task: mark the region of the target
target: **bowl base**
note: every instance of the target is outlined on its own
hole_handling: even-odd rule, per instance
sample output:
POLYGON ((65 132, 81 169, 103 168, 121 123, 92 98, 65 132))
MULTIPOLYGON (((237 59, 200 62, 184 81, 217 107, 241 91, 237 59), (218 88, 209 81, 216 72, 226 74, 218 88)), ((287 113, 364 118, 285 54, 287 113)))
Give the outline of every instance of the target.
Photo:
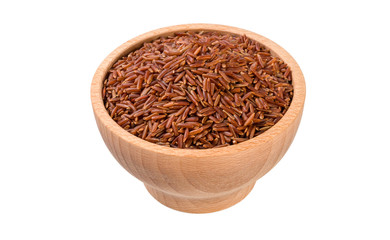
POLYGON ((165 192, 160 191, 148 185, 145 186, 149 193, 158 201, 162 204, 168 207, 179 211, 191 213, 209 213, 219 211, 230 207, 236 204, 246 197, 252 189, 256 183, 253 183, 233 192, 229 192, 228 194, 220 196, 207 198, 188 198, 169 194, 165 192))

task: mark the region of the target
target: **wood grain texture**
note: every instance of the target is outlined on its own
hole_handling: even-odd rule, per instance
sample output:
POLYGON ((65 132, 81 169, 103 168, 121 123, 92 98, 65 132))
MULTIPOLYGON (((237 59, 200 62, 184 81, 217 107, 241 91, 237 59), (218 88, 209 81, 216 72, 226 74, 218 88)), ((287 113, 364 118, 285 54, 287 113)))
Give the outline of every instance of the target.
POLYGON ((111 53, 101 64, 94 75, 91 87, 91 99, 96 122, 103 139, 111 153, 126 170, 145 184, 149 193, 161 203, 171 208, 182 211, 196 213, 212 212, 224 209, 233 205, 242 200, 252 189, 256 181, 274 167, 286 152, 293 140, 299 125, 303 110, 305 98, 305 83, 303 75, 297 63, 285 50, 270 40, 262 36, 246 30, 227 26, 207 24, 189 24, 168 27, 152 31, 139 36, 123 44, 111 53), (109 115, 103 105, 102 92, 102 86, 108 70, 119 58, 140 47, 144 42, 148 42, 161 36, 170 35, 176 31, 199 30, 226 32, 238 34, 244 34, 262 44, 291 67, 293 80, 294 94, 291 105, 284 117, 273 127, 259 136, 239 144, 221 148, 207 149, 178 149, 162 146, 148 142, 129 133, 120 127, 109 115))

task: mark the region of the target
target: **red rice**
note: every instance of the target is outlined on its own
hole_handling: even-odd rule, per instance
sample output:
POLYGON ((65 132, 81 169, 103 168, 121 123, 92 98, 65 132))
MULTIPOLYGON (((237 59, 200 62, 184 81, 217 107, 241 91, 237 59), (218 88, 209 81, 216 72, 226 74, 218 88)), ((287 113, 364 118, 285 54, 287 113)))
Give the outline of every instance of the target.
POLYGON ((245 36, 213 32, 183 32, 166 37, 162 37, 146 44, 117 61, 109 71, 102 90, 104 104, 110 116, 128 132, 153 143, 180 148, 204 148, 221 147, 239 143, 257 136, 275 125, 287 111, 293 96, 293 92, 291 68, 280 59, 272 55, 268 49, 245 36))

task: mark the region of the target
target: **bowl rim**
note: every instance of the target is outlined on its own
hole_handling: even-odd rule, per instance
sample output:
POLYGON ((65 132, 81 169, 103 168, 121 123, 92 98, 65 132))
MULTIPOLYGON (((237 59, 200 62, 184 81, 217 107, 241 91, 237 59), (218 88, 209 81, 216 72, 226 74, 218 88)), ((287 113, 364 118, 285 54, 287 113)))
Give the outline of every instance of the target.
POLYGON ((284 132, 301 114, 303 110, 306 92, 305 82, 303 74, 299 66, 292 56, 285 50, 274 42, 263 36, 253 32, 243 29, 224 25, 196 23, 194 24, 185 24, 166 27, 147 32, 129 40, 118 47, 107 56, 98 67, 93 77, 91 85, 91 100, 94 113, 96 118, 113 134, 119 137, 124 141, 141 149, 159 154, 172 155, 184 157, 186 156, 199 157, 213 157, 226 154, 234 154, 240 152, 257 145, 271 141, 276 136, 284 132), (126 131, 120 126, 110 117, 103 104, 102 89, 107 72, 116 61, 121 57, 138 48, 145 42, 149 42, 159 37, 169 35, 175 32, 186 31, 213 31, 243 35, 243 34, 270 49, 271 53, 279 57, 291 67, 294 91, 293 99, 288 110, 282 118, 272 127, 263 133, 249 140, 237 144, 219 148, 199 149, 182 149, 163 146, 144 140, 126 131))

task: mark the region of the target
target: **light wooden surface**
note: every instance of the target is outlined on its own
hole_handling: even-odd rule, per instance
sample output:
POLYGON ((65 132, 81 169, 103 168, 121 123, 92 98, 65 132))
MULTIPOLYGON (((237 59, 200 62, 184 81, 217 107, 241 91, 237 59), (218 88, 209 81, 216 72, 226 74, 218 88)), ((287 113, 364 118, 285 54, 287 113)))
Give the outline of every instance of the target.
POLYGON ((126 42, 112 52, 101 64, 94 75, 91 87, 91 99, 97 125, 106 145, 119 163, 131 174, 143 182, 151 195, 161 203, 169 207, 180 211, 196 213, 214 212, 231 206, 242 200, 252 189, 256 181, 276 165, 286 152, 294 138, 301 119, 305 97, 305 84, 303 75, 297 63, 285 50, 270 40, 262 36, 246 30, 227 26, 207 24, 188 24, 163 28, 146 33, 126 42), (283 118, 274 126, 264 133, 250 140, 231 146, 220 148, 200 150, 194 149, 176 149, 157 145, 141 139, 127 132, 111 119, 103 105, 102 94, 102 85, 107 72, 114 62, 131 51, 139 47, 143 43, 174 32, 187 30, 206 30, 244 34, 269 48, 271 52, 285 61, 292 69, 294 92, 293 100, 289 109, 283 118))

